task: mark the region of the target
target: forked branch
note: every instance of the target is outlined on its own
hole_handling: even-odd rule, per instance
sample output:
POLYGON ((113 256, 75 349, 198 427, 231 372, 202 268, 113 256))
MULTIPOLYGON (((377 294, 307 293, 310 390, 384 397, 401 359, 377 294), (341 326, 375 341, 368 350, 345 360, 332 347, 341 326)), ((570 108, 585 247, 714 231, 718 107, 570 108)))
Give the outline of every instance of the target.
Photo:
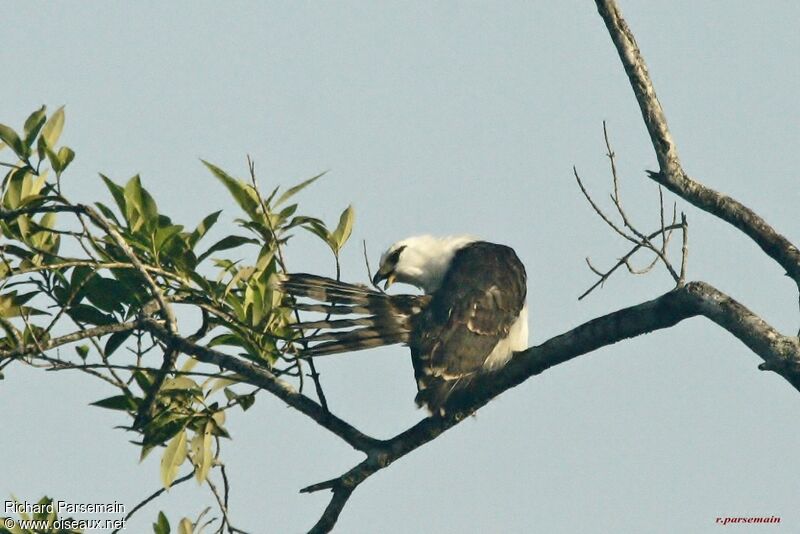
POLYGON ((596 0, 598 11, 605 23, 622 63, 638 103, 659 163, 660 172, 649 172, 650 178, 697 207, 729 223, 747 235, 769 256, 782 266, 790 277, 800 286, 800 252, 794 244, 778 232, 760 216, 737 200, 707 187, 689 176, 682 168, 675 143, 669 130, 664 112, 658 99, 644 60, 633 35, 615 0, 596 0))
POLYGON ((594 211, 615 233, 633 244, 632 248, 613 265, 610 269, 603 271, 595 267, 587 257, 586 261, 590 270, 598 276, 598 280, 578 297, 580 301, 598 287, 602 286, 615 271, 624 265, 631 274, 639 275, 649 273, 656 264, 660 261, 678 286, 684 285, 688 255, 688 226, 685 215, 681 213, 681 224, 677 223, 677 213, 674 203, 671 223, 666 225, 663 194, 659 186, 659 216, 660 226, 657 231, 647 234, 639 230, 633 223, 623 206, 616 163, 616 155, 611 146, 605 121, 603 121, 603 132, 610 168, 613 190, 611 200, 621 221, 621 226, 605 213, 586 188, 575 167, 573 167, 573 174, 582 193, 594 211), (680 269, 676 270, 668 256, 668 246, 673 231, 678 229, 682 231, 683 243, 680 269), (651 251, 654 255, 653 260, 643 268, 637 269, 631 263, 632 257, 642 249, 651 251), (659 246, 652 241, 658 237, 662 238, 659 246))
POLYGON ((366 459, 339 477, 304 488, 304 493, 329 489, 333 492, 331 502, 322 517, 310 532, 327 532, 335 523, 345 503, 356 487, 372 475, 456 425, 501 393, 555 366, 608 345, 654 331, 671 327, 687 318, 704 316, 730 332, 763 359, 767 367, 779 373, 800 391, 800 343, 797 338, 784 336, 740 303, 706 283, 691 282, 653 300, 623 309, 595 319, 516 355, 506 367, 490 375, 485 375, 476 381, 475 387, 466 392, 455 393, 451 399, 449 415, 445 418, 431 416, 390 439, 378 443, 368 451, 366 459))

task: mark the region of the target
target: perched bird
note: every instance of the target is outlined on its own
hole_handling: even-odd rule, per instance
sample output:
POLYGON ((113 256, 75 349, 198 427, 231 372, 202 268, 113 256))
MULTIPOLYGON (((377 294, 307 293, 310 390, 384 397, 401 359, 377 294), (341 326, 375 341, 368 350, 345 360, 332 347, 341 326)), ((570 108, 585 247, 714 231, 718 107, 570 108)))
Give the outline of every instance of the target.
POLYGON ((296 309, 326 313, 327 319, 297 323, 294 327, 304 332, 319 329, 301 340, 308 346, 302 356, 318 356, 347 352, 398 343, 409 345, 418 391, 415 401, 437 415, 445 415, 448 398, 455 390, 468 389, 475 376, 499 369, 507 363, 515 352, 527 349, 528 335, 525 269, 512 248, 468 237, 437 237, 423 235, 408 238, 395 243, 382 255, 379 268, 373 279, 374 286, 384 280, 386 289, 395 282, 413 285, 423 290, 423 295, 390 295, 362 285, 346 283, 309 274, 291 274, 282 282, 283 290, 296 298, 305 297, 318 303, 296 302, 296 309), (350 318, 330 319, 341 315, 356 315, 350 318))

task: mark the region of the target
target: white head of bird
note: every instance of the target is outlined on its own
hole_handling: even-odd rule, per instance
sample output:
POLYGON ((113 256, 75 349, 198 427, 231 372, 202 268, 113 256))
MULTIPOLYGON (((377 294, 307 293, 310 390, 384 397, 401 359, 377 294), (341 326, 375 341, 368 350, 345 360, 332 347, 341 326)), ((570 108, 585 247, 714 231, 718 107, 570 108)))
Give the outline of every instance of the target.
POLYGON ((437 237, 429 235, 421 235, 407 238, 393 244, 382 254, 379 268, 373 279, 373 283, 377 285, 381 281, 385 281, 385 290, 395 282, 405 283, 418 287, 428 294, 436 291, 439 287, 454 255, 458 250, 478 239, 470 236, 457 236, 437 237))

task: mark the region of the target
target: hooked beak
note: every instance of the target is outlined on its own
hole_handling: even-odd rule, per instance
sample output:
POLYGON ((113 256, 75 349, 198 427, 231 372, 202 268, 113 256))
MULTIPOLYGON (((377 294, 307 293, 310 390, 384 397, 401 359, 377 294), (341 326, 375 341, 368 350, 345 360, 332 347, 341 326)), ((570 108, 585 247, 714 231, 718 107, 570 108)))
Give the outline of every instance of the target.
POLYGON ((379 270, 375 275, 372 280, 373 284, 377 286, 380 282, 385 280, 384 290, 388 289, 395 281, 397 275, 393 272, 383 272, 379 270))

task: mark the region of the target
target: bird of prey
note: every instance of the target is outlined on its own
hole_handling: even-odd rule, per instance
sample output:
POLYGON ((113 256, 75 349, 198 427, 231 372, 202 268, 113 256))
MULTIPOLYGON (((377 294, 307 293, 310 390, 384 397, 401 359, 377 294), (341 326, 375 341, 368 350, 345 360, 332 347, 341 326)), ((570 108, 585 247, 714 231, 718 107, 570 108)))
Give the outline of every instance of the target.
POLYGON ((390 295, 363 285, 346 283, 310 274, 289 274, 282 283, 283 290, 294 297, 296 309, 324 313, 328 316, 323 320, 297 323, 293 326, 302 332, 317 331, 303 338, 305 357, 328 355, 399 343, 409 345, 418 391, 415 401, 420 406, 426 406, 432 413, 445 416, 447 400, 455 390, 468 389, 475 376, 494 371, 507 364, 514 352, 527 349, 528 335, 525 268, 512 248, 468 237, 436 237, 425 235, 408 238, 395 243, 382 255, 379 268, 373 279, 374 286, 384 280, 386 289, 395 282, 410 284, 421 289, 423 294, 390 295), (301 296, 317 303, 300 302, 301 296), (342 315, 355 317, 333 318, 342 315))

